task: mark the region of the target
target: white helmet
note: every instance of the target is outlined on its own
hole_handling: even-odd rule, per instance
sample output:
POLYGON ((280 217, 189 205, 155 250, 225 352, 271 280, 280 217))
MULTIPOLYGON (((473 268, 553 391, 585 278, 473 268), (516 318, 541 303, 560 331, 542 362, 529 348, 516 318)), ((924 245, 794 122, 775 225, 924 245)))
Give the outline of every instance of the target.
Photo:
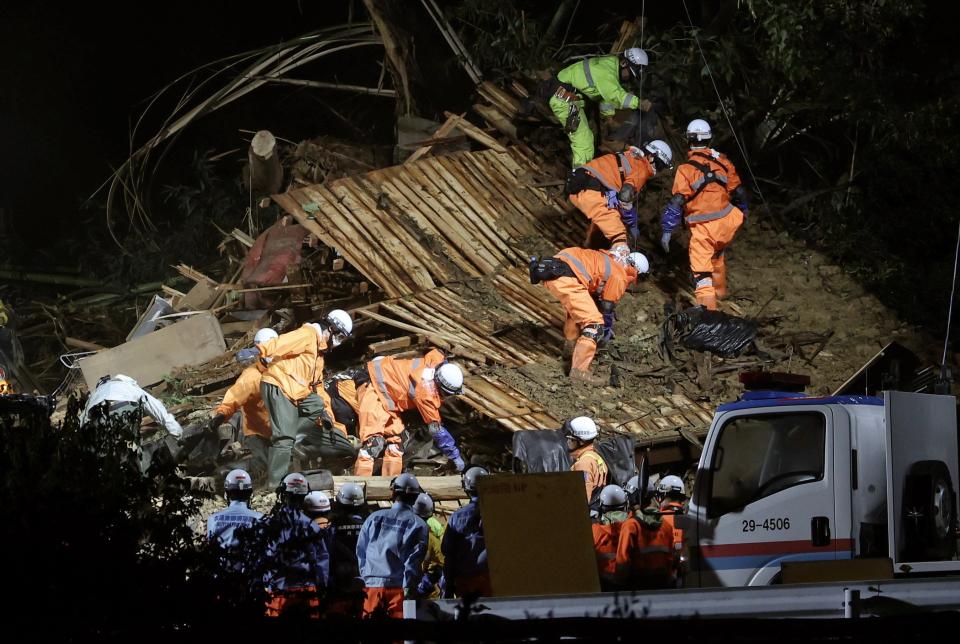
POLYGON ((627 49, 622 54, 628 63, 632 73, 636 76, 640 68, 648 65, 648 55, 643 49, 636 47, 627 49))
POLYGON ((644 145, 644 152, 655 158, 655 168, 658 163, 661 168, 665 168, 670 166, 672 162, 672 151, 668 144, 661 140, 653 140, 644 145))
POLYGON ((686 131, 686 135, 689 142, 693 143, 710 140, 712 137, 712 131, 709 124, 704 119, 693 119, 687 126, 686 131))
POLYGON ((646 274, 649 270, 649 262, 645 255, 639 252, 631 252, 626 258, 626 264, 632 266, 637 270, 638 274, 646 274))
POLYGON ((434 378, 441 392, 446 395, 460 395, 463 391, 463 383, 464 379, 462 370, 457 365, 450 363, 444 363, 436 370, 434 378))
POLYGON ((469 496, 473 497, 477 496, 477 486, 479 478, 490 474, 486 468, 479 466, 474 466, 465 471, 462 476, 462 486, 464 490, 469 496))
POLYGON ((604 487, 601 491, 599 499, 602 512, 606 510, 619 509, 625 509, 628 502, 628 497, 626 491, 621 487, 615 484, 611 484, 604 487))
POLYGON ((253 340, 254 344, 263 344, 278 337, 278 333, 270 327, 266 328, 263 328, 257 331, 253 340))
POLYGON ((682 479, 675 475, 669 475, 662 478, 657 484, 657 492, 662 495, 665 496, 669 494, 685 495, 685 488, 682 479))
POLYGON ((323 491, 311 491, 304 497, 302 508, 305 513, 321 514, 331 511, 331 505, 329 497, 323 491))
POLYGON ((365 502, 364 490, 362 486, 356 483, 349 482, 343 484, 337 492, 335 498, 338 504, 348 506, 362 506, 365 502))
POLYGON ((583 441, 590 441, 595 439, 599 433, 595 422, 590 417, 581 416, 568 421, 565 424, 564 430, 566 435, 583 441))
POLYGON ((225 492, 252 490, 253 488, 252 480, 248 472, 242 469, 233 469, 225 476, 224 488, 225 492))
POLYGON ((328 313, 325 320, 330 327, 331 335, 331 343, 333 347, 337 347, 352 334, 353 323, 351 317, 346 311, 339 309, 335 309, 328 313))
POLYGON ((296 472, 287 475, 282 481, 281 486, 281 492, 288 495, 299 496, 306 496, 309 491, 309 484, 303 474, 296 472))

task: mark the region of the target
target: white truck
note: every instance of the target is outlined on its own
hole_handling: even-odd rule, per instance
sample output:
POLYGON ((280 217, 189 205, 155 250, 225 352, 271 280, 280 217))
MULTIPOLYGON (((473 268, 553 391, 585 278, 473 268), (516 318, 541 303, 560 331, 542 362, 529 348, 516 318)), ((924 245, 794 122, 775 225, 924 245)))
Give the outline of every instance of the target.
POLYGON ((690 567, 684 584, 687 588, 761 586, 781 582, 782 563, 890 557, 895 576, 947 574, 960 571, 957 546, 957 519, 958 447, 955 397, 888 391, 882 397, 840 396, 815 398, 796 393, 748 391, 736 402, 720 405, 706 437, 687 515, 676 517, 690 552, 690 567))

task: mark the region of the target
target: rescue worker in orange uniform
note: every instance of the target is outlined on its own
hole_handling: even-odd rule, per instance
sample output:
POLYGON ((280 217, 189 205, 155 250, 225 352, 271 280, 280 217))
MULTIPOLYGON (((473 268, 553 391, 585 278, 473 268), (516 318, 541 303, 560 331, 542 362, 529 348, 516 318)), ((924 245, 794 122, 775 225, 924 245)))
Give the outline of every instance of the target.
POLYGON ((673 532, 675 555, 675 570, 674 577, 678 586, 682 586, 688 555, 685 546, 683 530, 677 527, 676 514, 685 514, 685 488, 681 478, 674 475, 664 476, 657 484, 656 489, 658 503, 661 511, 667 513, 662 516, 663 521, 671 528, 673 532))
POLYGON ((588 504, 592 502, 593 498, 607 484, 608 466, 600 455, 595 451, 594 442, 599 433, 596 424, 590 417, 582 416, 571 419, 565 422, 562 430, 566 438, 568 451, 574 461, 571 470, 581 472, 584 477, 586 495, 588 504))
POLYGON ((628 512, 628 500, 626 492, 619 486, 611 484, 604 486, 599 496, 600 508, 600 520, 591 526, 602 591, 609 592, 618 590, 624 586, 630 576, 631 564, 629 553, 620 553, 621 533, 626 521, 634 521, 628 512))
MULTIPOLYGON (((260 392, 261 377, 266 368, 261 362, 257 362, 245 368, 231 387, 227 390, 221 403, 211 412, 210 429, 214 431, 238 411, 242 411, 243 446, 251 451, 251 470, 257 473, 266 473, 271 436, 271 425, 260 392)), ((279 336, 277 332, 268 327, 257 331, 254 337, 254 344, 263 344, 279 336)))
POLYGON ((590 221, 584 246, 591 249, 602 249, 609 248, 622 257, 629 252, 630 240, 638 238, 639 232, 635 202, 640 191, 657 170, 669 167, 672 161, 672 151, 664 141, 654 140, 646 144, 643 149, 633 146, 620 153, 602 155, 574 169, 569 176, 566 185, 566 191, 572 204, 578 208, 590 221))
POLYGON ((566 311, 563 358, 571 361, 569 373, 571 380, 596 385, 606 384, 604 379, 592 377, 590 370, 599 342, 613 339, 614 309, 630 284, 635 283, 639 275, 650 270, 646 257, 640 253, 628 253, 621 263, 611 251, 599 251, 580 248, 566 248, 550 259, 532 259, 530 265, 530 279, 533 284, 541 282, 561 303, 566 311))
POLYGON ((643 510, 647 506, 650 494, 638 489, 637 476, 627 483, 628 495, 634 505, 631 520, 625 523, 621 529, 618 556, 620 561, 630 561, 630 572, 627 584, 630 589, 649 589, 674 587, 676 566, 673 530, 661 517, 655 503, 643 510))
POLYGON ((707 146, 713 135, 709 124, 701 119, 695 119, 688 124, 686 133, 690 148, 687 160, 677 166, 671 196, 661 216, 662 237, 660 241, 664 252, 668 252, 671 237, 683 218, 690 230, 691 235, 688 248, 690 267, 693 275, 697 303, 711 310, 717 310, 717 300, 726 296, 727 286, 724 253, 747 216, 748 196, 734 165, 725 155, 707 146))
POLYGON ((260 385, 262 398, 271 426, 268 486, 276 487, 288 472, 292 459, 292 450, 300 422, 304 417, 329 429, 334 424, 328 396, 323 387, 324 354, 328 348, 339 346, 352 332, 352 320, 346 312, 338 309, 330 312, 321 323, 308 323, 295 330, 253 347, 240 350, 236 356, 238 362, 245 365, 259 361, 264 367, 260 385))
POLYGON ((376 458, 383 454, 382 475, 397 476, 403 471, 403 453, 401 440, 404 427, 400 413, 412 409, 418 410, 435 444, 460 472, 465 467, 454 438, 442 424, 440 409, 444 396, 461 394, 463 389, 463 373, 459 367, 447 362, 443 353, 434 348, 421 358, 412 359, 378 358, 367 364, 368 381, 359 386, 357 393, 359 401, 359 437, 362 445, 354 467, 354 474, 360 476, 372 476, 376 458))

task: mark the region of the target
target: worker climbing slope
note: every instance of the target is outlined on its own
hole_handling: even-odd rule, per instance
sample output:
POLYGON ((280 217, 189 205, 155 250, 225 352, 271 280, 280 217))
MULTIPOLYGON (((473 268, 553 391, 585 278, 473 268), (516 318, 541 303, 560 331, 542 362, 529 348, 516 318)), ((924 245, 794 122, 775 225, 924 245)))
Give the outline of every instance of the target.
POLYGON ((691 230, 688 252, 697 303, 711 310, 717 310, 717 300, 726 296, 727 286, 724 252, 747 217, 748 201, 747 193, 733 164, 725 155, 708 147, 712 134, 709 124, 700 118, 688 123, 686 134, 689 145, 688 159, 677 166, 671 197, 662 214, 661 221, 662 232, 661 243, 664 252, 669 252, 669 243, 682 218, 691 230))
POLYGON ((359 434, 362 445, 354 469, 355 474, 361 476, 373 476, 375 460, 383 455, 382 475, 395 476, 401 473, 403 468, 403 452, 401 439, 404 426, 400 413, 412 409, 418 410, 434 443, 459 471, 463 470, 464 464, 454 438, 442 424, 440 409, 444 396, 459 395, 463 389, 463 373, 458 366, 447 362, 443 353, 434 348, 422 357, 413 359, 399 359, 391 357, 378 358, 368 363, 366 376, 370 379, 358 387, 357 394, 359 401, 359 434))
POLYGON ((601 386, 607 382, 590 374, 598 343, 612 340, 616 306, 630 284, 636 282, 639 274, 646 273, 649 267, 646 257, 640 253, 630 253, 620 261, 612 252, 568 247, 550 259, 532 259, 530 265, 530 279, 533 284, 541 282, 562 304, 566 312, 564 327, 564 360, 571 359, 569 374, 571 380, 601 386))
POLYGON ((338 309, 330 312, 321 323, 306 323, 298 329, 237 353, 237 359, 242 365, 260 361, 265 368, 261 381, 261 395, 271 424, 271 445, 269 455, 269 475, 268 486, 276 486, 289 471, 293 446, 301 416, 329 429, 334 424, 329 400, 323 386, 325 352, 340 345, 351 333, 353 323, 348 313, 338 309))
POLYGON ((622 153, 602 155, 574 169, 568 177, 565 188, 570 200, 590 221, 584 246, 592 249, 609 248, 621 255, 628 253, 632 241, 639 236, 636 202, 640 191, 657 171, 669 167, 672 162, 672 150, 663 140, 649 141, 642 149, 631 145, 622 153))
POLYGON ((618 55, 585 58, 570 65, 562 70, 551 80, 549 105, 553 113, 566 132, 570 141, 573 167, 580 166, 591 160, 595 152, 594 136, 584 112, 586 98, 600 102, 600 115, 606 118, 612 117, 618 109, 625 109, 649 111, 652 104, 648 101, 642 101, 634 94, 625 90, 621 84, 639 76, 649 60, 645 50, 638 48, 630 48, 618 55))

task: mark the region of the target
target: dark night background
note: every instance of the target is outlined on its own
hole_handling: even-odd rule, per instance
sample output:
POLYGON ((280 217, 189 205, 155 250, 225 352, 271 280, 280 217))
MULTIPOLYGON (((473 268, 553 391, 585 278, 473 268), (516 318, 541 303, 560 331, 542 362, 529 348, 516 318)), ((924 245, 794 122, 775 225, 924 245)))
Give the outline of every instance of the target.
MULTIPOLYGON (((956 123, 960 69, 953 42, 953 4, 907 0, 895 3, 829 1, 824 3, 687 1, 725 98, 736 104, 736 126, 748 144, 774 220, 824 251, 909 320, 942 334, 956 230, 954 204, 942 184, 959 164, 960 137, 956 123), (764 115, 792 119, 792 127, 809 133, 757 150, 757 133, 764 115), (840 204, 836 192, 851 164, 850 147, 858 136, 857 178, 840 204), (794 91, 795 103, 769 108, 780 87, 794 91)), ((170 277, 162 267, 189 258, 173 252, 134 260, 113 255, 101 207, 84 202, 128 153, 128 128, 155 92, 184 72, 223 56, 270 45, 321 27, 366 19, 362 2, 286 0, 271 3, 169 2, 128 5, 37 2, 5 3, 0 8, 0 42, 5 52, 0 99, 0 207, 7 211, 2 263, 33 270, 56 267, 129 283, 170 277)), ((221 152, 246 145, 241 129, 268 129, 293 142, 324 133, 365 143, 392 144, 394 101, 272 85, 194 124, 173 147, 156 182, 160 186, 191 182, 190 159, 203 151, 221 152)), ((442 4, 489 77, 558 65, 555 42, 537 41, 558 3, 464 0, 442 4), (526 20, 519 35, 516 19, 526 20)), ((645 2, 653 61, 652 89, 663 89, 675 127, 717 103, 692 47, 681 2, 645 2)), ((430 38, 417 41, 418 59, 427 69, 448 72, 443 78, 428 77, 422 116, 434 119, 441 110, 468 107, 472 100, 467 82, 428 20, 430 38)), ((640 13, 641 2, 578 3, 563 55, 580 55, 608 47, 620 21, 640 13)), ((375 84, 383 51, 372 47, 293 72, 293 77, 375 84)), ((173 203, 159 201, 153 211, 160 224, 181 229, 173 203)), ((231 181, 239 176, 240 162, 236 155, 221 162, 218 170, 231 181)), ((142 133, 154 133, 157 123, 147 119, 142 133)), ((152 118, 165 113, 161 103, 152 118)))

